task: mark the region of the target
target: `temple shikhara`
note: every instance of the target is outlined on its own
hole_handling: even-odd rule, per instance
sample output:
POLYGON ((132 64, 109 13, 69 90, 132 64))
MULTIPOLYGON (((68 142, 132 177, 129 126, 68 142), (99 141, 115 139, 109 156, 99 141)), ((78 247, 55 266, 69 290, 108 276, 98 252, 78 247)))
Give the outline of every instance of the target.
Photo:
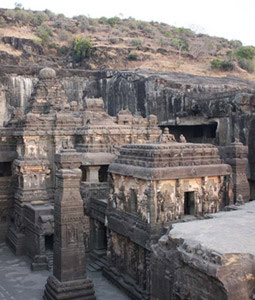
POLYGON ((40 71, 31 96, 24 109, 17 108, 8 121, 0 129, 0 236, 16 255, 27 255, 31 260, 31 267, 34 272, 42 270, 53 270, 47 281, 44 294, 44 300, 61 299, 95 299, 93 283, 86 273, 86 267, 91 261, 99 264, 104 276, 126 292, 131 299, 155 300, 178 299, 196 299, 196 279, 205 289, 201 299, 226 299, 228 293, 223 287, 227 278, 217 276, 217 271, 224 263, 219 254, 208 254, 202 247, 200 261, 193 264, 183 258, 200 253, 191 246, 183 246, 170 240, 171 228, 184 224, 191 224, 210 219, 209 215, 247 203, 250 199, 250 189, 246 173, 248 148, 237 139, 225 145, 205 142, 194 143, 185 132, 171 131, 171 126, 158 126, 158 117, 152 113, 144 117, 140 113, 134 114, 125 106, 112 116, 106 112, 104 101, 101 97, 83 97, 83 102, 70 101, 55 71, 49 68, 45 68, 40 71), (192 279, 188 283, 194 291, 190 294, 183 287, 186 277, 181 272, 192 274, 192 279), (175 253, 176 267, 171 264, 171 248, 175 253), (214 289, 216 298, 209 297, 214 289), (211 282, 206 286, 205 281, 211 282))

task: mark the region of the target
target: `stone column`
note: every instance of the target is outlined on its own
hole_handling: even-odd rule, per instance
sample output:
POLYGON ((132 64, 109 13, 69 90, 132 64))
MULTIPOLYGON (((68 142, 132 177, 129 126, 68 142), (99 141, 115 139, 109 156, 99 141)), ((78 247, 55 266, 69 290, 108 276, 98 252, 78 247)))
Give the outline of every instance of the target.
POLYGON ((238 202, 238 199, 241 198, 243 202, 248 202, 250 199, 250 189, 246 173, 246 169, 248 164, 247 154, 248 156, 248 147, 244 145, 238 141, 236 141, 225 147, 219 147, 220 154, 222 157, 225 163, 231 165, 233 173, 233 180, 234 202, 238 202))
POLYGON ((85 268, 86 264, 85 257, 85 250, 83 238, 83 202, 80 193, 80 185, 81 171, 79 167, 82 161, 82 154, 78 153, 73 149, 62 150, 60 154, 56 154, 55 159, 58 170, 56 173, 57 185, 55 199, 54 217, 55 219, 54 254, 53 275, 49 276, 45 289, 44 300, 57 300, 65 299, 86 300, 95 299, 92 280, 87 278, 85 268))
POLYGON ((99 172, 100 166, 90 166, 88 167, 87 168, 87 181, 90 182, 99 182, 99 172))

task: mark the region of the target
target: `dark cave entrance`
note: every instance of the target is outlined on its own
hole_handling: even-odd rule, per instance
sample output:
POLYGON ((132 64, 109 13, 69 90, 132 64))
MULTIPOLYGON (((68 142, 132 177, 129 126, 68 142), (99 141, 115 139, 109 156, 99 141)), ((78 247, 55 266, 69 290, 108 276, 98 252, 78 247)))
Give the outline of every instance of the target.
POLYGON ((87 181, 87 172, 86 167, 82 165, 80 168, 82 172, 81 182, 82 181, 87 181))
POLYGON ((195 206, 194 192, 185 192, 184 195, 184 215, 194 215, 194 204, 195 206))
POLYGON ((196 125, 175 125, 161 126, 161 128, 168 127, 171 134, 175 135, 176 140, 179 141, 179 137, 182 133, 183 134, 188 142, 199 143, 211 143, 216 144, 217 130, 218 125, 217 122, 213 122, 215 123, 196 125))
POLYGON ((53 234, 51 235, 46 235, 45 238, 45 251, 48 252, 52 252, 53 250, 54 241, 54 237, 53 234))
POLYGON ((108 176, 108 169, 109 165, 102 165, 99 170, 99 182, 107 182, 108 176))
POLYGON ((8 177, 12 176, 12 162, 0 162, 0 177, 8 177))

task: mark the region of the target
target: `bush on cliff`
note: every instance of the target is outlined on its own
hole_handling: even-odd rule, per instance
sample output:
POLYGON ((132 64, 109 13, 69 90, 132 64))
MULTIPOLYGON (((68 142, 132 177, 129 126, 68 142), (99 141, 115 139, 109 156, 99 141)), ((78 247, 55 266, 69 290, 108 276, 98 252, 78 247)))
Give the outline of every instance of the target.
POLYGON ((107 22, 111 27, 114 27, 120 20, 120 18, 116 17, 112 17, 108 19, 107 22))
POLYGON ((215 59, 211 61, 211 68, 214 69, 218 69, 222 71, 230 71, 234 69, 234 65, 233 62, 232 62, 228 60, 215 59))
POLYGON ((238 61, 238 65, 243 69, 249 72, 249 73, 253 73, 255 70, 254 57, 255 59, 255 47, 251 46, 243 46, 241 47, 240 47, 236 50, 235 55, 238 61))
POLYGON ((244 47, 239 47, 236 51, 235 53, 238 60, 243 59, 247 59, 252 60, 255 56, 255 47, 251 46, 242 46, 244 47))
POLYGON ((243 69, 250 73, 253 73, 255 70, 255 65, 253 60, 249 59, 243 59, 245 58, 241 59, 238 61, 238 65, 243 69))
POLYGON ((43 45, 47 45, 49 42, 50 38, 53 34, 51 27, 47 24, 42 24, 42 25, 38 27, 36 31, 36 35, 41 38, 42 42, 43 45))
POLYGON ((72 57, 75 62, 80 62, 85 59, 88 58, 90 58, 92 49, 92 43, 90 39, 85 37, 77 36, 79 37, 76 37, 73 43, 73 48, 72 57))

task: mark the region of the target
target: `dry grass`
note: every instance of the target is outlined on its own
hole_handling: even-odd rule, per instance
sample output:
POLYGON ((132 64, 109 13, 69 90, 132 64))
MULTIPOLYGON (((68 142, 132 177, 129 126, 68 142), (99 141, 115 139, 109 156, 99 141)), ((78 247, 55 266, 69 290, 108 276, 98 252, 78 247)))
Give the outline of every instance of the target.
POLYGON ((0 51, 3 51, 9 54, 16 56, 20 56, 22 55, 22 51, 17 50, 13 49, 10 45, 7 45, 1 42, 0 43, 0 51))
POLYGON ((28 26, 21 27, 17 27, 11 26, 13 27, 0 28, 0 36, 11 36, 20 38, 33 39, 38 39, 38 37, 32 32, 31 28, 27 27, 28 26))
MULTIPOLYGON (((59 29, 54 26, 55 21, 47 21, 47 25, 52 26, 53 32, 53 36, 50 41, 53 42, 59 47, 65 45, 69 47, 76 36, 81 35, 91 39, 95 47, 100 48, 96 59, 91 58, 90 65, 92 69, 98 69, 103 65, 108 68, 117 69, 134 69, 141 68, 167 72, 184 72, 197 75, 205 76, 222 77, 230 75, 250 80, 255 80, 255 74, 250 74, 238 67, 234 70, 229 72, 216 71, 211 69, 210 61, 216 58, 225 59, 227 50, 233 50, 227 40, 222 41, 216 38, 207 36, 185 36, 189 42, 189 50, 191 55, 196 54, 195 60, 184 55, 179 56, 178 50, 171 44, 170 40, 181 38, 175 35, 173 28, 167 25, 155 24, 141 24, 143 29, 139 28, 139 22, 134 20, 128 20, 121 22, 113 28, 106 24, 102 24, 97 21, 91 23, 89 27, 93 26, 95 30, 86 29, 81 31, 77 26, 73 32, 67 30, 76 24, 76 20, 65 19, 63 24, 66 24, 65 30, 69 35, 67 41, 59 39, 59 29), (136 52, 139 58, 134 61, 128 59, 128 54, 136 52), (136 39, 142 41, 141 46, 132 45, 131 41, 136 39), (164 53, 158 53, 159 48, 163 49, 164 53), (129 23, 133 24, 136 27, 131 29, 129 23), (168 37, 163 33, 172 32, 168 37), (117 42, 112 43, 110 39, 116 39, 117 42), (199 47, 203 47, 204 51, 200 51, 199 47), (167 43, 162 45, 162 41, 167 43), (148 51, 144 50, 146 46, 148 51)), ((0 38, 3 36, 12 36, 20 38, 35 39, 39 38, 35 35, 36 27, 28 26, 11 26, 4 28, 0 28, 0 38)), ((12 49, 10 46, 0 43, 0 51, 5 51, 10 54, 20 56, 22 52, 12 49)), ((52 56, 57 55, 57 51, 51 50, 52 56)))

